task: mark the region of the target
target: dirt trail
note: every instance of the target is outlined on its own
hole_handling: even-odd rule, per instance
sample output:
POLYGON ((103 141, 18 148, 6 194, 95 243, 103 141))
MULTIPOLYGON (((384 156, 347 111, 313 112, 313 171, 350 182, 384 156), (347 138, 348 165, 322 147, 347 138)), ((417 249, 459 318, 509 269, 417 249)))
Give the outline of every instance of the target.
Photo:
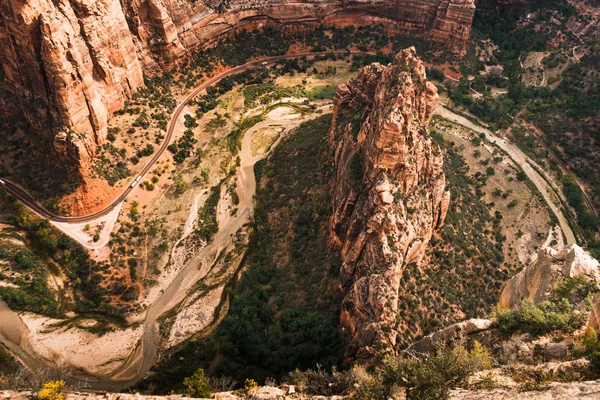
POLYGON ((532 160, 528 157, 514 144, 508 142, 504 139, 501 139, 489 130, 475 124, 469 120, 453 112, 439 103, 436 109, 436 113, 444 118, 453 121, 474 131, 485 134, 487 140, 506 152, 523 170, 526 175, 530 179, 540 192, 545 201, 556 216, 559 222, 560 228, 565 236, 567 245, 576 243, 575 236, 564 214, 560 208, 560 204, 558 196, 554 190, 542 176, 531 166, 532 160))

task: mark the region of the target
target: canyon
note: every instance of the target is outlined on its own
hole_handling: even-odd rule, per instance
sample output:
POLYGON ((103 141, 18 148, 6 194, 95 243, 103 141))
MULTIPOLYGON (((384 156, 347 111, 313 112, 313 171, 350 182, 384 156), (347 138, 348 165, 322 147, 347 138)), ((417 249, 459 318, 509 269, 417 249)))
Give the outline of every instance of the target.
POLYGON ((0 91, 2 95, 0 110, 4 115, 22 114, 35 130, 44 134, 54 144, 57 154, 74 158, 83 168, 87 165, 97 146, 105 142, 107 131, 107 121, 111 113, 123 107, 125 101, 144 85, 144 77, 171 69, 198 48, 213 44, 229 32, 285 24, 281 29, 299 29, 307 24, 358 25, 382 24, 393 25, 396 30, 410 32, 430 40, 453 43, 464 43, 469 36, 475 5, 473 0, 365 1, 349 3, 338 1, 266 1, 262 2, 238 1, 233 2, 173 0, 60 0, 8 0, 0 2, 0 91))
MULTIPOLYGON (((114 179, 126 187, 112 224, 81 225, 90 251, 77 247, 0 190, 0 289, 2 314, 20 323, 0 324, 0 338, 9 351, 0 346, 0 390, 0 399, 34 399, 53 368, 75 368, 56 378, 71 387, 57 399, 171 399, 208 396, 218 399, 413 399, 596 398, 599 394, 600 346, 600 255, 585 242, 559 180, 519 147, 517 112, 509 126, 499 129, 459 102, 484 81, 485 102, 505 99, 483 67, 491 64, 494 42, 480 41, 481 20, 476 19, 477 34, 469 41, 476 0, 261 1, 177 0, 0 0, 0 118, 26 120, 62 160, 75 159, 86 180, 110 179, 97 171, 114 167, 118 160, 142 167, 114 179), (368 47, 360 37, 346 53, 338 47, 294 41, 265 54, 245 55, 239 65, 206 54, 247 34, 244 30, 304 34, 319 26, 373 26, 368 47), (10 293, 27 293, 33 264, 50 302, 40 312, 10 293), (41 378, 29 386, 9 380, 20 361, 41 378), (433 60, 427 42, 442 42, 455 50, 443 64, 433 60), (416 37, 408 45, 400 39, 380 45, 380 37, 401 31, 416 37), (185 382, 200 373, 212 395, 196 391, 185 382), (474 79, 454 82, 446 70, 474 79), (25 249, 37 241, 48 249, 25 249), (127 389, 131 394, 102 393, 127 389), (474 47, 478 62, 468 59, 474 47), (157 394, 144 397, 132 391, 157 394)), ((516 12, 527 5, 524 0, 480 0, 481 13, 516 12)), ((333 37, 346 30, 317 31, 333 37)))

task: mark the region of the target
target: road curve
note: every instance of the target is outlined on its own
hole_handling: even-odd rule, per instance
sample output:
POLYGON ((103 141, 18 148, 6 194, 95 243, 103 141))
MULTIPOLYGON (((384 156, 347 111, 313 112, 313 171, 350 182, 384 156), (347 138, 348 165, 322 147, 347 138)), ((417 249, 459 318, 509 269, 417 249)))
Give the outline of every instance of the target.
MULTIPOLYGON (((303 53, 294 55, 273 56, 250 62, 233 68, 215 76, 207 81, 198 86, 183 99, 175 110, 170 119, 165 139, 158 151, 154 153, 152 157, 141 171, 134 178, 125 189, 113 202, 103 209, 97 212, 83 216, 61 216, 49 211, 32 197, 27 191, 17 184, 5 178, 0 178, 0 185, 4 186, 7 192, 15 197, 23 204, 42 217, 55 222, 70 223, 82 223, 92 221, 109 213, 119 204, 127 198, 130 193, 137 185, 143 177, 154 165, 167 149, 171 141, 177 122, 188 102, 197 96, 200 92, 217 83, 224 78, 251 69, 261 67, 271 66, 279 61, 304 57, 313 57, 322 56, 333 53, 338 54, 348 54, 347 51, 326 51, 322 52, 303 53)), ((350 54, 372 54, 372 53, 357 51, 351 51, 350 54)))

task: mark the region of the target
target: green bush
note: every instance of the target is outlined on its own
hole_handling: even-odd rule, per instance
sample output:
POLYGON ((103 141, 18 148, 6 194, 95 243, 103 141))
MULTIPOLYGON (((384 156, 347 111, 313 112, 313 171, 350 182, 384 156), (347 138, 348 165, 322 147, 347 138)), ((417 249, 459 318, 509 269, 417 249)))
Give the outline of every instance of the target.
POLYGON ((449 389, 464 381, 466 377, 477 371, 492 368, 492 358, 489 352, 476 341, 470 352, 462 345, 451 348, 447 346, 440 346, 434 354, 412 354, 402 357, 386 357, 378 373, 381 377, 381 381, 389 394, 394 385, 402 386, 407 388, 407 399, 423 400, 430 399, 448 399, 449 389))
POLYGON ((504 310, 497 310, 496 314, 498 326, 501 332, 509 334, 519 331, 539 335, 555 331, 566 332, 571 332, 580 327, 583 323, 583 316, 575 313, 573 307, 566 298, 543 302, 537 305, 528 299, 523 300, 517 308, 504 310))
POLYGON ((588 359, 591 363, 592 367, 598 372, 600 372, 600 339, 597 333, 592 331, 587 333, 577 345, 574 351, 574 356, 583 356, 588 359))
POLYGON ((580 275, 568 278, 559 283, 553 291, 553 297, 556 299, 567 299, 572 304, 576 304, 589 298, 593 295, 599 292, 598 286, 596 282, 588 279, 583 275, 580 275))
POLYGON ((189 397, 204 398, 210 398, 212 394, 203 369, 199 368, 193 375, 184 379, 183 382, 184 385, 187 389, 187 394, 189 397))

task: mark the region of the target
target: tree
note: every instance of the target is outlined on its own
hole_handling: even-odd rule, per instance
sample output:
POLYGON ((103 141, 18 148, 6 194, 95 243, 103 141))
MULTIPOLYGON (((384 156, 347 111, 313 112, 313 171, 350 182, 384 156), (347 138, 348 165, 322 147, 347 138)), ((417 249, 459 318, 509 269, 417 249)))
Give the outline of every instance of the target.
POLYGON ((187 389, 187 394, 189 397, 210 398, 211 396, 211 392, 210 387, 208 383, 203 369, 199 368, 193 375, 184 379, 183 382, 184 385, 187 389))
POLYGON ((188 190, 188 186, 184 180, 181 174, 178 174, 174 176, 174 180, 176 191, 177 194, 180 195, 184 193, 188 190))

